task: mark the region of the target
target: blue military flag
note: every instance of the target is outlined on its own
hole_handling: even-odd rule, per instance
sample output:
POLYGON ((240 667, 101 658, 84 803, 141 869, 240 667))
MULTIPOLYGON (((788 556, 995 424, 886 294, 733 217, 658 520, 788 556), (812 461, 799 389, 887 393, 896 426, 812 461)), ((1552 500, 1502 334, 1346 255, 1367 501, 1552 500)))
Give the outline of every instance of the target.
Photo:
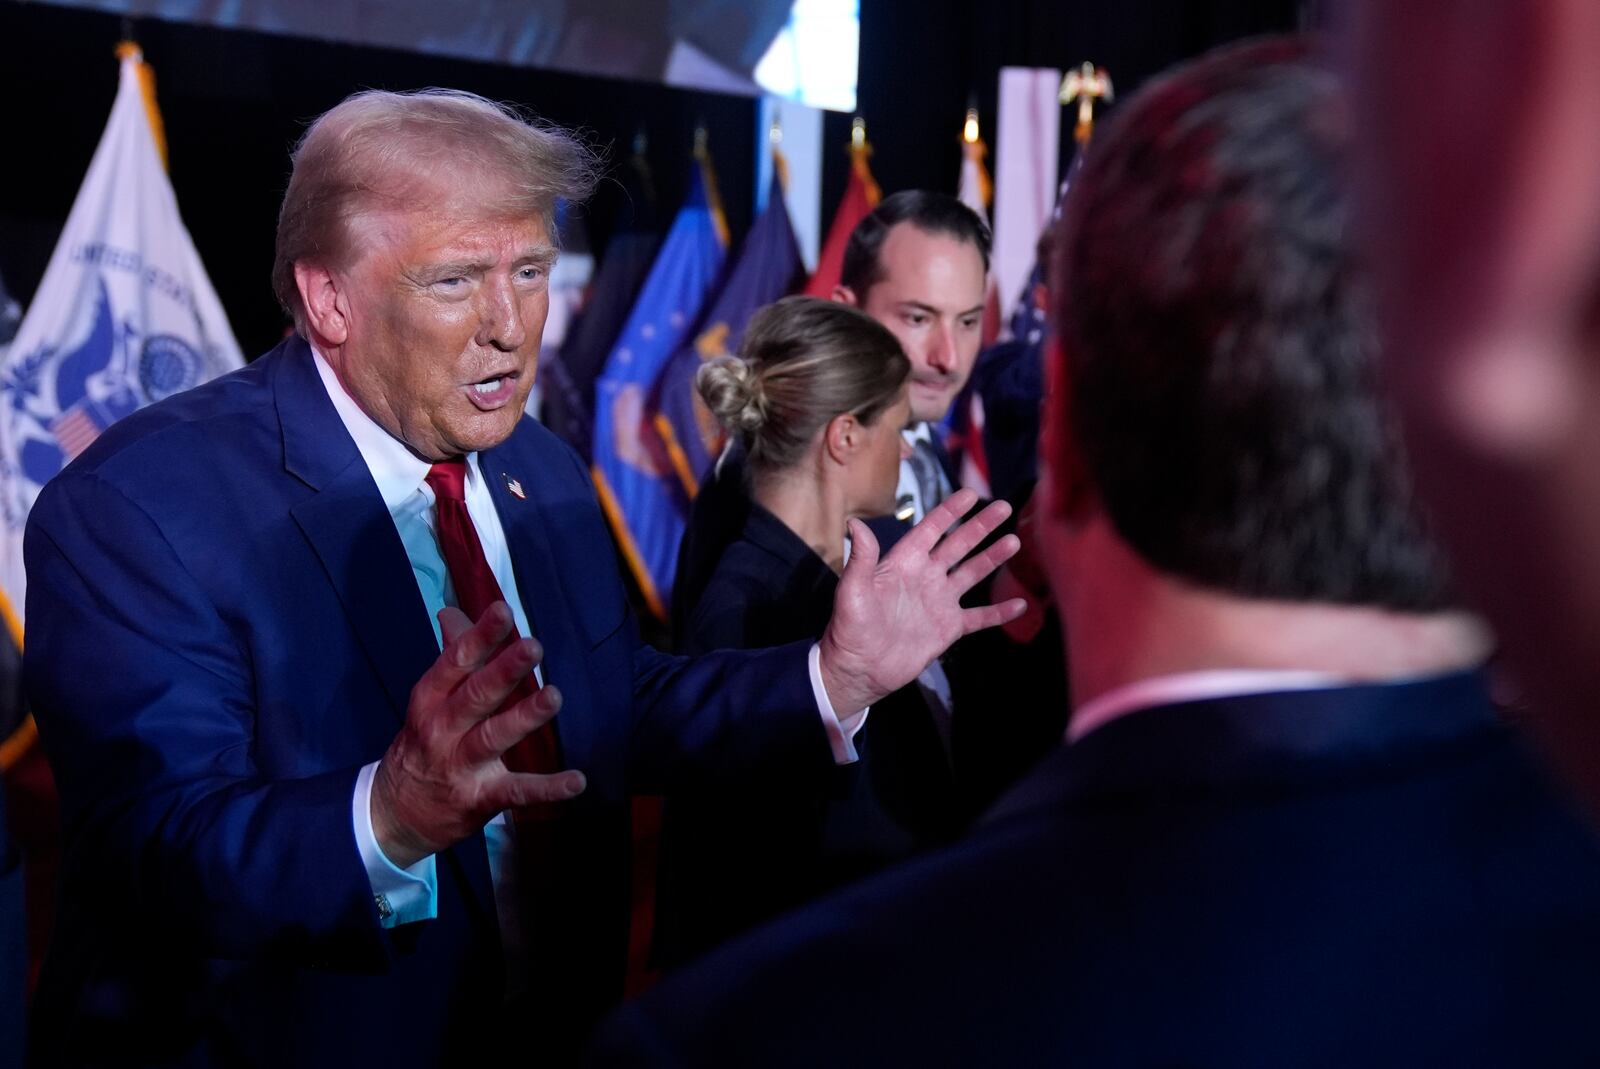
POLYGON ((653 264, 661 239, 648 170, 642 156, 636 154, 624 167, 621 182, 630 206, 606 247, 587 294, 553 360, 543 363, 540 377, 544 384, 542 420, 587 460, 592 460, 596 382, 653 264))
POLYGON ((804 267, 785 202, 783 187, 783 157, 778 155, 766 207, 752 225, 735 264, 709 312, 704 315, 693 336, 680 346, 660 378, 652 398, 655 425, 666 448, 668 459, 691 499, 719 450, 722 437, 721 429, 694 387, 696 373, 703 362, 725 354, 736 353, 749 320, 756 310, 794 291, 804 280, 804 267))
POLYGON ((666 237, 637 300, 596 384, 592 472, 601 503, 650 610, 664 620, 683 522, 683 498, 647 416, 651 388, 695 321, 721 271, 729 238, 707 153, 698 149, 689 194, 666 237))

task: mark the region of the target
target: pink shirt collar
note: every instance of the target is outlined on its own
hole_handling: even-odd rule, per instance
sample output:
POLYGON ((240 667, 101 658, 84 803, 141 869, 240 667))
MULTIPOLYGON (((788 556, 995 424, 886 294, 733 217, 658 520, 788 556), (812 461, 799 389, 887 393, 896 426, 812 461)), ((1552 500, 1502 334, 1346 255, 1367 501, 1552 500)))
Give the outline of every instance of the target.
POLYGON ((1113 689, 1078 707, 1071 718, 1067 732, 1067 743, 1074 743, 1105 724, 1143 709, 1182 702, 1276 692, 1320 689, 1344 685, 1349 681, 1334 674, 1304 670, 1214 669, 1150 677, 1113 689))

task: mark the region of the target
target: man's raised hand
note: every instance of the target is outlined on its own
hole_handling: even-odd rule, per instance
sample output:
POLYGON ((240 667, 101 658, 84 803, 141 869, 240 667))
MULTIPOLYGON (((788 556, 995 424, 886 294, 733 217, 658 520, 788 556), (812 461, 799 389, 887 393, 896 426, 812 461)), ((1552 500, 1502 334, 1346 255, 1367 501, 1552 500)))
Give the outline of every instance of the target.
POLYGON ((1027 608, 1021 597, 993 605, 962 608, 959 598, 1019 550, 1017 536, 1008 534, 981 552, 968 557, 1011 513, 1008 503, 995 501, 970 520, 956 523, 977 502, 977 494, 963 488, 936 507, 880 561, 877 541, 863 522, 851 520, 852 553, 836 593, 833 615, 821 642, 821 673, 831 703, 842 714, 862 709, 916 678, 924 668, 963 635, 1015 619, 1027 608))
POLYGON ((445 642, 440 656, 412 690, 404 724, 380 762, 373 782, 370 807, 374 836, 388 859, 402 869, 477 832, 496 812, 522 805, 566 800, 582 792, 586 781, 581 771, 569 770, 550 775, 510 772, 502 758, 510 748, 554 717, 561 705, 560 691, 549 685, 507 707, 500 707, 543 655, 537 641, 522 638, 505 645, 515 626, 509 607, 498 601, 474 624, 459 609, 447 608, 438 615, 445 642))

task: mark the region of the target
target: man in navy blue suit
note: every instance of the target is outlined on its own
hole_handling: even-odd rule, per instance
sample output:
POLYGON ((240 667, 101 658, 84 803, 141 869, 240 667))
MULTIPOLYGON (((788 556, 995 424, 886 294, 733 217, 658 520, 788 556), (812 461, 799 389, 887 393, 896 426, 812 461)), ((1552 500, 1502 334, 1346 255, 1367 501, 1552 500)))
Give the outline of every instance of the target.
POLYGON ((60 786, 66 843, 60 923, 38 997, 33 1057, 41 1064, 441 1065, 504 1052, 559 1065, 621 986, 628 895, 626 793, 750 776, 804 782, 853 757, 851 738, 872 702, 908 681, 959 634, 1015 617, 1020 603, 963 610, 957 598, 1017 547, 1013 537, 964 560, 1004 516, 1003 508, 951 529, 969 495, 940 510, 881 560, 864 529, 822 641, 751 653, 675 660, 639 644, 593 492, 574 453, 522 415, 540 346, 557 198, 580 198, 593 182, 593 159, 571 137, 465 93, 359 93, 321 118, 300 143, 280 218, 274 281, 297 335, 244 370, 125 419, 44 490, 29 520, 28 689, 60 786))
POLYGON ((1060 348, 1053 354, 1038 515, 1044 561, 1069 643, 1074 706, 1066 744, 999 804, 966 842, 834 898, 729 947, 622 1011, 596 1056, 601 1064, 1270 1066, 1594 1064, 1600 1057, 1591 998, 1600 987, 1600 848, 1493 712, 1480 671, 1488 638, 1474 618, 1454 611, 1442 565, 1412 511, 1403 460, 1376 387, 1375 332, 1341 181, 1354 128, 1336 81, 1296 40, 1264 40, 1215 53, 1152 83, 1103 129, 1074 189, 1053 274, 1060 348))

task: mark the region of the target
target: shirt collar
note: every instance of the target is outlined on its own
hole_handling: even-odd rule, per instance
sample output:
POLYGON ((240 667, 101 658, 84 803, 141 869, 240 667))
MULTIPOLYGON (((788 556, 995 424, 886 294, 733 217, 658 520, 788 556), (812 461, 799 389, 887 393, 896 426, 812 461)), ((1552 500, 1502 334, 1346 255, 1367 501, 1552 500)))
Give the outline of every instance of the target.
MULTIPOLYGON (((402 442, 374 421, 347 392, 333 369, 315 345, 310 345, 318 374, 342 422, 354 441, 376 484, 387 510, 393 513, 422 486, 432 464, 418 457, 402 442)), ((467 480, 470 486, 478 476, 477 453, 467 455, 467 480)))
POLYGON ((1237 669, 1216 669, 1150 677, 1113 689, 1078 707, 1068 724, 1067 741, 1072 744, 1107 723, 1143 709, 1186 702, 1267 693, 1320 689, 1345 685, 1349 681, 1334 674, 1302 670, 1237 669))

